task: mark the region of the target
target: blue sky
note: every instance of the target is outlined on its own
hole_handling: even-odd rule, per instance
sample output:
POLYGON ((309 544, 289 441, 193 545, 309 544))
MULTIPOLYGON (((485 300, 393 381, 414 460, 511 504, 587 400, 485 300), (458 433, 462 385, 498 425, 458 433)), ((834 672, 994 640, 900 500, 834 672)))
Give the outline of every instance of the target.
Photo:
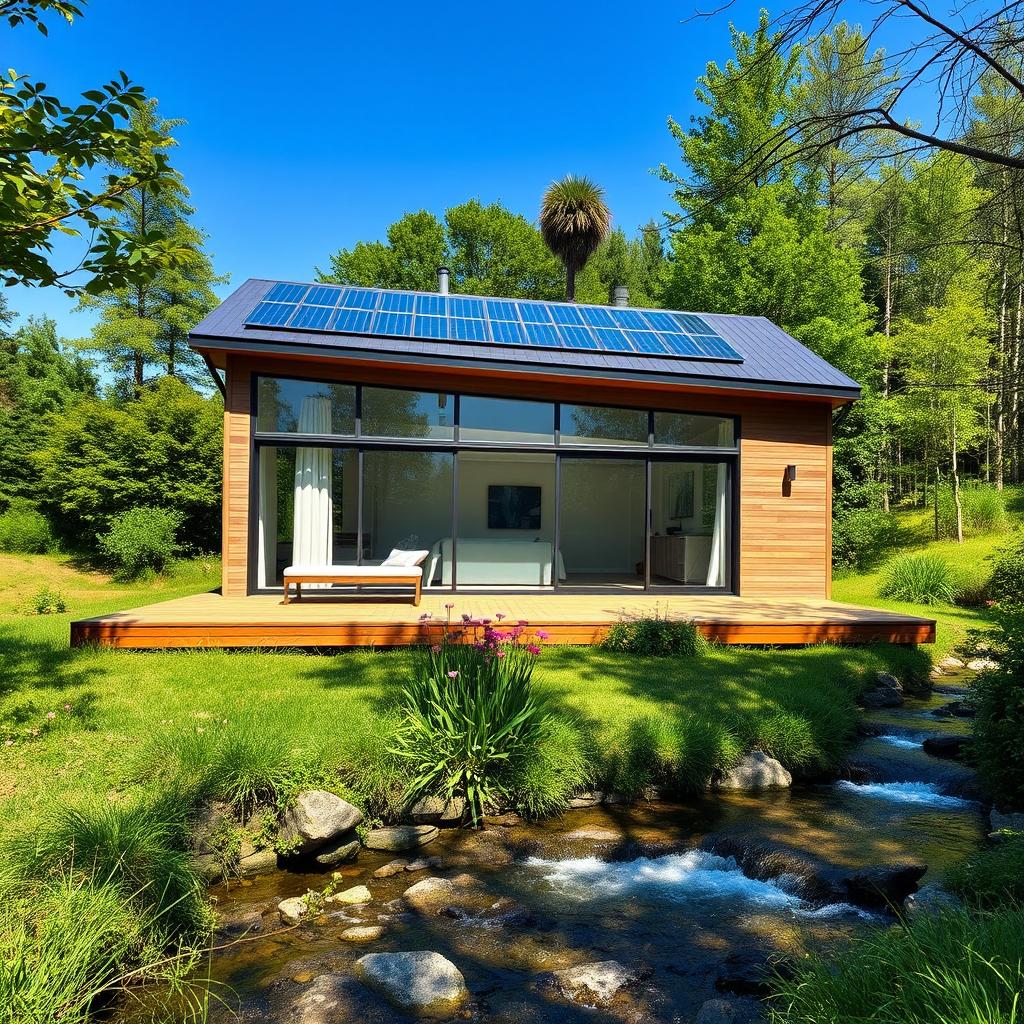
MULTIPOLYGON (((207 231, 217 270, 232 275, 222 294, 251 276, 307 279, 337 248, 380 236, 406 210, 426 208, 436 212, 472 197, 497 200, 533 218, 548 181, 570 172, 588 174, 605 186, 616 223, 629 231, 669 207, 667 187, 649 172, 661 162, 678 163, 677 151, 665 127, 670 114, 685 122, 697 109, 693 89, 708 60, 729 56, 728 19, 746 28, 756 25, 758 4, 741 2, 712 20, 689 20, 695 0, 570 4, 522 0, 514 4, 389 3, 354 5, 308 0, 302 3, 91 0, 83 18, 70 27, 51 19, 48 39, 29 28, 3 28, 7 62, 66 99, 124 70, 159 100, 162 116, 185 119, 174 160, 191 190, 197 224, 207 231)), ((92 320, 56 291, 10 289, 9 303, 19 314, 50 313, 69 338, 87 334, 92 320)))

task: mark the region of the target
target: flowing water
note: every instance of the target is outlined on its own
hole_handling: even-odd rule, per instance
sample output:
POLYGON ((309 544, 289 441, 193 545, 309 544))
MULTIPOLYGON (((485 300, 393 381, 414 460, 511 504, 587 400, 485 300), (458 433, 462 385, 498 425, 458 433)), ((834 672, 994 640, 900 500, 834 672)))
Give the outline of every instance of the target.
POLYGON ((541 823, 489 828, 482 833, 448 830, 419 853, 443 858, 445 867, 377 879, 372 872, 396 855, 362 852, 357 863, 343 867, 343 885, 368 884, 373 902, 326 915, 296 928, 281 929, 274 909, 279 900, 325 886, 330 876, 280 872, 257 880, 214 888, 218 911, 228 923, 260 920, 262 930, 237 941, 225 932, 209 966, 215 985, 210 1020, 295 1021, 401 1021, 406 1019, 362 989, 334 1016, 295 1011, 295 1001, 310 978, 328 972, 349 972, 355 959, 370 951, 435 950, 452 960, 464 974, 473 999, 468 1017, 487 1022, 578 1021, 686 1022, 705 1000, 727 993, 736 1003, 738 1021, 758 1019, 763 965, 843 942, 854 933, 892 923, 884 910, 854 907, 833 880, 859 868, 902 861, 927 863, 929 882, 980 845, 986 828, 967 768, 924 754, 921 744, 928 736, 966 732, 967 722, 934 714, 959 694, 945 691, 893 710, 864 713, 865 729, 874 732, 851 753, 851 780, 755 796, 723 794, 682 804, 656 803, 594 807, 541 823), (607 959, 645 967, 646 977, 598 1010, 570 1003, 550 986, 550 971, 607 959), (406 888, 429 875, 449 877, 469 871, 486 895, 473 906, 428 918, 408 913, 400 898, 406 888), (345 942, 339 933, 356 924, 384 924, 384 937, 367 945, 345 942))

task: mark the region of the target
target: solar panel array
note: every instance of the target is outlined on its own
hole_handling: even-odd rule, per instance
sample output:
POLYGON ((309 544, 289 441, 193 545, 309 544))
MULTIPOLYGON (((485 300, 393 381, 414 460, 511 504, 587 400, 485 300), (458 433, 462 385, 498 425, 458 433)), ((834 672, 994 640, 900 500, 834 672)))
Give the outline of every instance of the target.
POLYGON ((246 325, 320 332, 476 343, 722 361, 742 361, 740 355, 699 315, 668 311, 422 293, 342 286, 276 283, 248 316, 246 325))

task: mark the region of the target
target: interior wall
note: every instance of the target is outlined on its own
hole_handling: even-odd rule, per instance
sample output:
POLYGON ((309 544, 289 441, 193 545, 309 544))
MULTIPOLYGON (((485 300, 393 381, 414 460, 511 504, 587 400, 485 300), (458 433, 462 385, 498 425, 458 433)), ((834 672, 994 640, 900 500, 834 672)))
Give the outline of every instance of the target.
POLYGON ((552 542, 554 533, 555 497, 555 461, 553 455, 461 452, 458 457, 458 535, 462 538, 508 538, 532 540, 539 537, 552 542), (488 528, 488 487, 492 485, 521 485, 541 487, 541 525, 539 530, 493 529, 488 528))

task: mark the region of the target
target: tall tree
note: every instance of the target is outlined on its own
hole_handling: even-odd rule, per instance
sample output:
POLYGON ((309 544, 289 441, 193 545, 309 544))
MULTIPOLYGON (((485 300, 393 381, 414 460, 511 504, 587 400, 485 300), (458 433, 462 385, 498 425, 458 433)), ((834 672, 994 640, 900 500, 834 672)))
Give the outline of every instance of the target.
POLYGON ((605 202, 603 189, 586 177, 570 175, 549 185, 543 197, 539 221, 542 237, 549 248, 563 263, 566 273, 566 300, 575 301, 575 278, 607 236, 611 226, 611 214, 605 202))
MULTIPOLYGON (((86 347, 101 354, 112 371, 136 391, 155 375, 167 374, 194 382, 206 374, 200 357, 185 343, 189 330, 217 304, 213 286, 228 279, 215 274, 209 256, 204 252, 205 235, 188 221, 194 211, 188 202, 189 193, 180 175, 174 174, 159 192, 141 184, 127 193, 116 218, 119 231, 128 238, 142 239, 157 231, 172 241, 183 256, 174 263, 119 288, 82 296, 81 306, 98 310, 101 316, 86 347)), ((132 112, 132 122, 140 132, 152 132, 170 140, 170 132, 185 122, 159 118, 154 100, 132 112)))
MULTIPOLYGON (((168 137, 155 125, 133 117, 146 105, 145 93, 123 73, 102 87, 84 92, 80 101, 70 106, 46 91, 46 85, 11 70, 0 81, 0 280, 3 284, 48 285, 60 287, 69 295, 100 292, 146 278, 156 268, 171 265, 186 255, 175 240, 156 227, 145 236, 128 236, 110 215, 122 209, 131 191, 143 187, 156 194, 173 183, 174 173, 167 160, 168 137), (56 234, 84 238, 82 255, 60 268, 51 257, 56 234)), ((44 13, 52 12, 70 22, 82 13, 85 0, 2 0, 0 13, 11 26, 34 24, 45 33, 44 13)))

